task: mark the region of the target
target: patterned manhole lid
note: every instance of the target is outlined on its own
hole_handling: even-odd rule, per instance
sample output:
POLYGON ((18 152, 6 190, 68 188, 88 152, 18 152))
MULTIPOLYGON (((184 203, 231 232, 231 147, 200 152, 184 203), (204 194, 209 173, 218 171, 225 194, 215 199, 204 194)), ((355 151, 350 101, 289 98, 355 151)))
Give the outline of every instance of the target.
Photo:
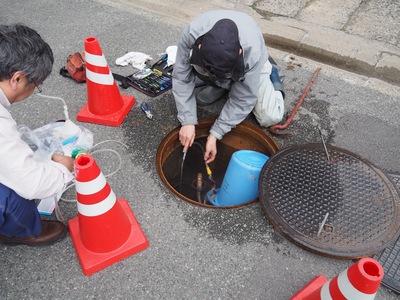
POLYGON ((357 258, 372 255, 382 250, 395 241, 400 233, 400 195, 395 185, 384 172, 366 160, 351 152, 331 145, 326 145, 326 152, 323 144, 308 144, 284 149, 272 156, 262 169, 259 179, 259 199, 264 212, 273 225, 288 238, 297 244, 309 250, 323 255, 341 258, 357 258))

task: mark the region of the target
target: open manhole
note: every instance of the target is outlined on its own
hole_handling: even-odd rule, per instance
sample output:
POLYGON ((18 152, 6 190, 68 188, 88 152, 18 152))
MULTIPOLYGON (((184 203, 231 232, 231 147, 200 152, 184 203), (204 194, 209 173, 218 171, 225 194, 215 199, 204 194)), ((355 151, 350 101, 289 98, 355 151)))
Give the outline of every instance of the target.
POLYGON ((163 139, 158 147, 156 157, 156 169, 164 185, 174 194, 183 200, 193 204, 209 208, 235 208, 244 206, 256 202, 258 198, 252 200, 248 202, 238 205, 216 206, 207 201, 207 193, 215 187, 219 188, 223 181, 228 165, 233 154, 239 150, 252 150, 263 154, 269 157, 278 151, 278 147, 271 137, 258 127, 248 122, 243 122, 235 127, 232 131, 225 135, 223 139, 217 143, 218 151, 215 161, 209 164, 215 184, 209 179, 203 157, 203 152, 210 129, 215 120, 213 119, 205 119, 200 121, 196 128, 196 137, 194 145, 188 150, 183 164, 183 148, 179 140, 179 133, 180 127, 175 128, 163 139))

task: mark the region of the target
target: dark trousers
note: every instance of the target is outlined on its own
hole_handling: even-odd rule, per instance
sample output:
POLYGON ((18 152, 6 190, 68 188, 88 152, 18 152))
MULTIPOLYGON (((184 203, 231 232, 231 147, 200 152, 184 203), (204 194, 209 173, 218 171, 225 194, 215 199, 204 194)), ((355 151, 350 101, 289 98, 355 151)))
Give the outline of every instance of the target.
POLYGON ((25 237, 35 235, 41 233, 41 220, 36 205, 35 201, 23 198, 17 194, 11 189, 0 183, 0 235, 11 237, 25 237))

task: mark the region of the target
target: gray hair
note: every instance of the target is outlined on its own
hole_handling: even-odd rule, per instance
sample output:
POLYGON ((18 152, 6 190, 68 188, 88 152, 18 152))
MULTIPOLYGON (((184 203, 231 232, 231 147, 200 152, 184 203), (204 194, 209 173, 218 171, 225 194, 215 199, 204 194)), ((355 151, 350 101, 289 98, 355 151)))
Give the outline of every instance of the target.
POLYGON ((0 25, 0 82, 4 79, 12 77, 15 72, 20 71, 24 73, 29 83, 41 84, 51 73, 54 60, 53 53, 50 47, 35 30, 28 27, 22 24, 13 24, 11 25, 0 25))

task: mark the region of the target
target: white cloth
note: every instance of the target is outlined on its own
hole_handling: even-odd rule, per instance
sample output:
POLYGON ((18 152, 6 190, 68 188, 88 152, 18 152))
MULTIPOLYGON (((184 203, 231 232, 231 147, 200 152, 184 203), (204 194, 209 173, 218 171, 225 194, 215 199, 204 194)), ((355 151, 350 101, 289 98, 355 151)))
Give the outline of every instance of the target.
POLYGON ((282 120, 284 112, 284 102, 282 93, 279 91, 276 92, 270 79, 270 75, 272 70, 272 65, 268 60, 264 65, 261 71, 260 84, 259 94, 257 102, 253 110, 253 113, 260 125, 265 127, 269 127, 278 123, 282 120))
POLYGON ((142 70, 146 67, 146 61, 151 60, 153 59, 148 55, 140 52, 128 52, 128 53, 121 57, 116 59, 116 64, 122 66, 126 66, 131 63, 133 67, 137 69, 142 70))
POLYGON ((73 176, 64 165, 53 161, 43 162, 36 161, 33 157, 34 153, 26 143, 21 140, 16 123, 7 109, 11 105, 2 90, 0 88, 0 183, 15 191, 19 195, 27 199, 43 199, 57 194, 63 190, 66 184, 72 180, 73 176))
POLYGON ((175 46, 171 46, 167 47, 166 52, 168 58, 167 59, 167 66, 171 66, 171 65, 175 64, 177 51, 177 46, 173 45, 175 46))

